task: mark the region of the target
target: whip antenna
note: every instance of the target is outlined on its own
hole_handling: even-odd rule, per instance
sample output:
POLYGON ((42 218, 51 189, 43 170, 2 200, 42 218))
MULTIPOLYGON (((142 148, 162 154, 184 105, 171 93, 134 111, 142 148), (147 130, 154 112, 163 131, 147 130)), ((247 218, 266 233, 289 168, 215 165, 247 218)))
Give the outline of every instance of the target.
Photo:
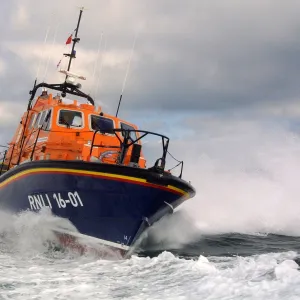
POLYGON ((123 95, 124 90, 125 88, 126 82, 128 75, 130 66, 133 53, 137 37, 137 35, 136 33, 133 44, 131 51, 131 54, 129 59, 126 72, 123 84, 121 93, 119 101, 117 110, 116 114, 116 118, 118 115, 119 109, 123 95))
POLYGON ((52 43, 50 50, 50 53, 49 53, 47 61, 44 75, 44 79, 43 81, 45 82, 47 74, 50 58, 51 58, 53 50, 57 35, 59 24, 60 23, 58 23, 55 30, 52 43))
POLYGON ((50 26, 48 26, 46 32, 43 45, 42 56, 41 56, 39 61, 36 77, 34 86, 35 85, 36 85, 37 80, 39 73, 42 59, 43 59, 45 49, 45 45, 47 41, 48 35, 50 30, 50 26))
POLYGON ((94 81, 96 70, 98 64, 100 49, 102 45, 103 33, 102 31, 101 34, 100 40, 98 46, 97 55, 96 64, 95 62, 92 78, 92 84, 90 92, 91 94, 94 85, 94 81))
POLYGON ((102 72, 103 62, 104 58, 103 57, 106 50, 107 43, 106 36, 105 38, 104 49, 102 55, 100 66, 98 78, 96 88, 95 95, 95 99, 97 99, 97 97, 100 81, 100 77, 102 72))

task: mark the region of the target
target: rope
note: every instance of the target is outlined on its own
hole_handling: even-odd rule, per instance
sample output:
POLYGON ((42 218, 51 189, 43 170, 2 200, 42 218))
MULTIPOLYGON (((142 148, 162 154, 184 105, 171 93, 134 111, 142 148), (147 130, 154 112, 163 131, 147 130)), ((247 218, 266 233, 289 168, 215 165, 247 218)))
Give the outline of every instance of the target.
POLYGON ((169 151, 166 152, 175 160, 180 163, 184 162, 182 161, 180 161, 175 158, 169 151))

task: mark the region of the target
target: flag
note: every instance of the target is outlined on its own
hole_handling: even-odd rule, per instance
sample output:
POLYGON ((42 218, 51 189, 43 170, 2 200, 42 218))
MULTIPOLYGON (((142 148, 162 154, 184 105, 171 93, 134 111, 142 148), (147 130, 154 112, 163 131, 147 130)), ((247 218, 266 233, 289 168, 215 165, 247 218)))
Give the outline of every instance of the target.
POLYGON ((68 38, 66 42, 66 45, 71 44, 72 40, 72 33, 68 38))

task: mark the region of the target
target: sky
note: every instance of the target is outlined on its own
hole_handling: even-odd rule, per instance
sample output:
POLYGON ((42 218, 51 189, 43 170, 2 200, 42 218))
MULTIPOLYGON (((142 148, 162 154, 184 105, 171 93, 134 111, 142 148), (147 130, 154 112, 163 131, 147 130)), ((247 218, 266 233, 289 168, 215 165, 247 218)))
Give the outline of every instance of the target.
MULTIPOLYGON (((107 113, 115 114, 131 53, 132 57, 119 116, 137 125, 142 129, 156 131, 171 137, 171 149, 178 159, 185 159, 186 179, 196 182, 196 189, 207 192, 198 199, 198 203, 203 204, 203 197, 210 198, 213 207, 219 204, 213 182, 219 183, 221 195, 226 195, 225 186, 231 191, 241 187, 233 199, 240 199, 242 190, 251 192, 263 188, 266 197, 258 197, 260 202, 273 198, 269 181, 275 180, 283 190, 288 190, 286 178, 299 177, 294 166, 298 166, 298 162, 292 163, 291 157, 296 160, 295 152, 299 154, 300 108, 300 2, 296 0, 169 0, 79 0, 50 1, 26 0, 2 0, 0 14, 0 144, 9 141, 27 105, 30 90, 36 77, 51 83, 61 82, 64 77, 57 72, 56 66, 63 54, 70 49, 65 44, 66 39, 75 28, 79 12, 78 7, 85 7, 79 32, 80 42, 77 47, 77 57, 71 70, 87 77, 87 81, 83 83, 83 90, 91 94, 107 113), (264 180, 253 183, 252 175, 259 171, 264 180), (292 166, 289 173, 284 166, 292 166), (132 48, 135 38, 136 42, 133 53, 132 48), (47 29, 48 37, 44 44, 47 29), (245 179, 242 185, 239 178, 245 179), (288 174, 282 179, 281 174, 288 174)), ((227 215, 234 215, 234 201, 227 211, 227 215)), ((64 59, 61 66, 66 66, 64 59)), ((277 211, 282 210, 279 204, 277 211)))
MULTIPOLYGON (((25 109, 29 91, 36 77, 39 81, 60 82, 64 79, 56 67, 64 52, 71 50, 64 43, 76 26, 79 11, 78 7, 85 7, 79 32, 81 41, 77 47, 77 58, 71 69, 87 77, 87 81, 83 83, 83 90, 91 94, 107 113, 115 113, 125 77, 134 39, 136 40, 125 88, 119 116, 137 124, 141 128, 161 131, 175 139, 187 135, 198 136, 200 130, 203 134, 207 129, 226 130, 253 122, 263 122, 264 126, 283 126, 296 132, 299 128, 299 103, 300 88, 299 81, 300 19, 298 15, 300 4, 298 0, 289 0, 284 3, 279 0, 194 0, 182 1, 94 0, 39 1, 35 0, 1 0, 0 29, 0 125, 3 129, 0 135, 0 141, 5 143, 17 126, 17 120, 25 109), (46 43, 43 42, 48 31, 46 43)), ((61 64, 62 69, 66 66, 66 57, 61 64)))
POLYGON ((298 103, 300 92, 299 78, 300 20, 298 14, 300 1, 263 0, 200 0, 176 1, 172 0, 154 1, 88 0, 72 1, 3 0, 1 5, 0 80, 0 125, 10 129, 15 123, 15 116, 24 110, 30 89, 37 74, 39 64, 39 81, 60 82, 63 77, 57 73, 56 66, 62 55, 68 48, 64 47, 65 40, 76 26, 79 5, 85 7, 79 34, 81 41, 77 48, 77 59, 72 69, 83 74, 89 79, 83 85, 109 113, 115 113, 135 35, 137 38, 124 93, 124 101, 119 115, 131 119, 150 127, 157 122, 155 115, 166 125, 172 118, 176 124, 179 116, 188 121, 185 126, 201 126, 202 121, 215 123, 227 119, 260 119, 282 122, 297 121, 300 111, 298 103), (43 43, 48 26, 50 26, 46 47, 43 43), (101 33, 103 33, 102 43, 99 48, 101 33), (98 84, 97 96, 95 91, 98 84))

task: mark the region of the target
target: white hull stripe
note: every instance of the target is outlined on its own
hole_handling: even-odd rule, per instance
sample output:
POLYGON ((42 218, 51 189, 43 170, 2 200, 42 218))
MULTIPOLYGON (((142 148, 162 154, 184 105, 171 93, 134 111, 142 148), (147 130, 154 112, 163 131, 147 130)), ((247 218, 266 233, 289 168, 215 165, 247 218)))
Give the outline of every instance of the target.
POLYGON ((82 243, 88 243, 90 242, 94 244, 92 245, 99 244, 100 244, 108 246, 115 248, 121 249, 127 251, 131 248, 130 247, 122 244, 116 243, 109 241, 97 238, 79 233, 80 232, 67 231, 69 230, 62 229, 58 228, 60 229, 54 229, 53 231, 57 233, 70 235, 71 236, 76 238, 79 239, 78 242, 82 241, 82 243))

